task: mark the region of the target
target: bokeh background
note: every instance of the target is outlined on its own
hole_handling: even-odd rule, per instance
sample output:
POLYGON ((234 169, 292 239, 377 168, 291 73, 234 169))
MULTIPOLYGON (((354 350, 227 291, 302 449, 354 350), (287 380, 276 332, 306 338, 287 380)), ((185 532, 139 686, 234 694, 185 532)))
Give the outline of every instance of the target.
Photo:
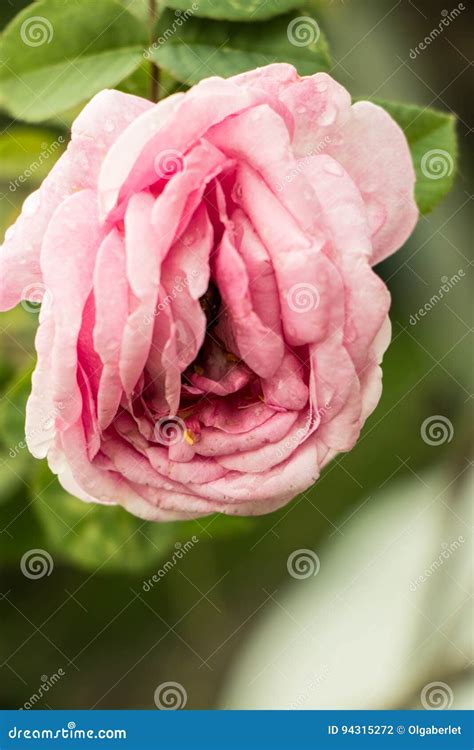
MULTIPOLYGON (((472 223, 472 153, 468 147, 472 126, 472 68, 471 55, 472 15, 467 8, 427 49, 412 59, 409 52, 437 25, 448 5, 430 0, 320 0, 317 14, 331 45, 334 63, 331 73, 356 96, 408 101, 457 114, 460 168, 453 192, 440 206, 423 218, 404 248, 377 268, 392 293, 393 342, 384 360, 384 395, 352 453, 337 457, 312 489, 278 512, 257 519, 210 518, 184 524, 154 525, 134 519, 121 510, 89 507, 65 495, 42 463, 32 460, 24 445, 24 410, 32 370, 37 310, 18 307, 0 319, 1 456, 0 464, 0 706, 13 709, 33 703, 37 708, 154 708, 161 685, 172 681, 187 708, 391 708, 451 705, 462 708, 472 705, 471 508, 470 434, 472 423, 472 223), (35 581, 21 574, 21 556, 33 548, 47 551, 53 562, 50 574, 35 581), (424 317, 412 318, 456 273, 458 279, 424 317), (311 567, 292 575, 288 567, 289 555, 304 550, 311 567), (145 583, 161 570, 166 572, 152 587, 145 583), (426 437, 433 420, 439 426, 426 437)), ((46 174, 67 141, 71 113, 40 125, 28 125, 0 113, 0 222, 2 233, 16 216, 23 200, 46 174)), ((132 92, 149 73, 145 67, 123 86, 132 92)), ((6 0, 2 13, 12 16, 25 3, 6 0)), ((176 84, 164 77, 162 94, 176 84)))

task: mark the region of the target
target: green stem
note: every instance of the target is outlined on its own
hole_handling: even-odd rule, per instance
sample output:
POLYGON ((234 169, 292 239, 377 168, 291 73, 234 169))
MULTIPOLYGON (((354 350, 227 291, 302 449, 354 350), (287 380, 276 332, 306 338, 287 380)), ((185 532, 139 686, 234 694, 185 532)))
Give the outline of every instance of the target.
MULTIPOLYGON (((150 84, 149 97, 151 101, 156 102, 159 100, 159 91, 160 73, 158 65, 151 60, 150 63, 150 84)), ((157 7, 156 0, 149 0, 149 11, 150 33, 150 46, 153 45, 154 39, 154 30, 157 19, 157 7)))

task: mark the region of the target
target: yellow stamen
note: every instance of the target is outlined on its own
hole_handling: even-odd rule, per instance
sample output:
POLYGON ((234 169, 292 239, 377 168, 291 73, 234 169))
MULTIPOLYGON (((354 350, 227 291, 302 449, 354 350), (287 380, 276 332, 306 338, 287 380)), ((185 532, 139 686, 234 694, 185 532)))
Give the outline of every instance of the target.
POLYGON ((192 446, 196 442, 195 437, 195 435, 190 430, 186 429, 184 432, 184 438, 187 443, 192 446))

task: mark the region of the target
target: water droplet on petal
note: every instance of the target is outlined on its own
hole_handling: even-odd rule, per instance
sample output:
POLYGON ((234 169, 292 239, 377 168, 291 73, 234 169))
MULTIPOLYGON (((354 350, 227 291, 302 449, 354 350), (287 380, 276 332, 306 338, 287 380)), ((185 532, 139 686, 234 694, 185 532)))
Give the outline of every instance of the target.
POLYGON ((334 106, 328 106, 318 118, 318 124, 324 127, 331 125, 334 121, 336 117, 337 111, 334 106))
POLYGON ((307 110, 305 106, 303 105, 298 105, 300 106, 296 107, 296 112, 299 114, 304 114, 307 110))
POLYGON ((327 81, 323 80, 319 80, 318 82, 317 80, 315 87, 318 92, 323 92, 327 90, 328 86, 328 85, 327 81))
POLYGON ((115 129, 115 125, 114 124, 111 120, 107 120, 104 125, 104 127, 105 131, 110 133, 111 132, 115 129))
POLYGON ((5 240, 7 241, 12 239, 16 231, 14 226, 12 226, 8 228, 5 233, 5 240))
POLYGON ((337 162, 332 160, 325 162, 324 166, 324 170, 328 173, 339 176, 343 175, 344 171, 343 167, 337 162))
POLYGON ((39 207, 41 201, 39 191, 35 191, 29 195, 26 199, 23 204, 22 211, 24 215, 29 216, 33 216, 37 211, 39 207))

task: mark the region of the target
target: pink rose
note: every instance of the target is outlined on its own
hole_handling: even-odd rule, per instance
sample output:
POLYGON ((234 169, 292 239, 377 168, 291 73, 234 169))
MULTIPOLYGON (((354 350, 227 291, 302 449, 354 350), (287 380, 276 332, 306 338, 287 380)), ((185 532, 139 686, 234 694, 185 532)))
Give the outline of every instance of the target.
POLYGON ((276 64, 225 80, 214 77, 156 104, 116 91, 102 91, 85 108, 73 125, 71 145, 37 192, 28 197, 0 252, 0 304, 3 309, 45 293, 36 341, 38 359, 27 409, 26 432, 31 453, 45 458, 67 491, 88 502, 119 503, 139 517, 156 520, 196 517, 214 512, 254 515, 274 510, 310 486, 337 452, 350 450, 381 395, 380 361, 390 339, 389 291, 370 267, 398 249, 410 234, 418 217, 413 195, 415 177, 407 143, 400 128, 383 109, 366 101, 352 105, 348 92, 325 73, 300 78, 291 65, 276 64))

